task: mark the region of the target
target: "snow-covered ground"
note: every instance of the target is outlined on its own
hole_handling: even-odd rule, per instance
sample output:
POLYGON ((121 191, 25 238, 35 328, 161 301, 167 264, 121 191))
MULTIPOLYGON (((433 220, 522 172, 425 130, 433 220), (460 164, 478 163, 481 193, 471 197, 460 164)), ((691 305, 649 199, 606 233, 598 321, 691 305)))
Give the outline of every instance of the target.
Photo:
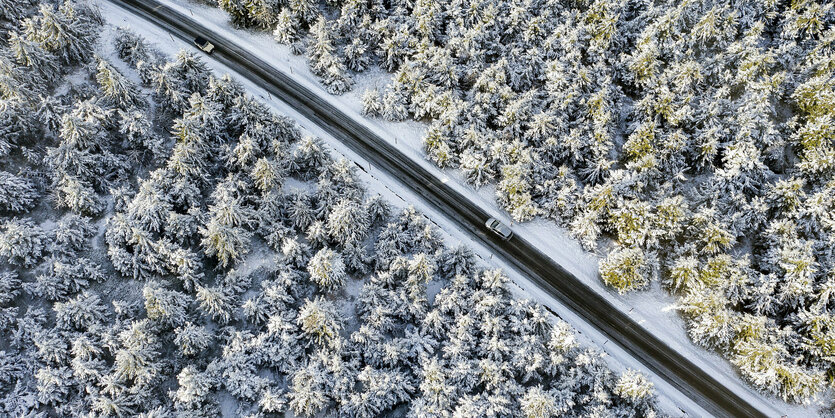
MULTIPOLYGON (((464 183, 460 173, 449 170, 441 171, 422 156, 421 141, 425 125, 412 121, 395 123, 364 118, 361 114, 361 95, 367 88, 384 87, 390 75, 381 70, 373 69, 357 77, 352 90, 341 96, 329 95, 308 68, 305 56, 294 56, 286 46, 276 44, 268 33, 232 29, 223 10, 181 0, 160 0, 165 4, 195 18, 208 28, 232 39, 278 69, 285 72, 336 105, 349 116, 363 123, 383 138, 398 145, 400 149, 441 179, 449 179, 448 184, 480 205, 493 216, 513 226, 515 233, 523 235, 527 240, 605 297, 616 307, 753 404, 778 416, 817 416, 817 408, 793 405, 755 391, 742 381, 729 363, 719 355, 695 346, 687 335, 684 323, 676 311, 675 298, 655 284, 648 290, 621 295, 605 287, 597 277, 598 257, 583 250, 566 232, 549 221, 541 219, 523 224, 513 224, 507 214, 497 206, 492 185, 476 190, 464 183)), ((529 280, 498 259, 443 216, 424 204, 419 197, 373 166, 284 103, 217 62, 208 58, 207 62, 217 73, 230 73, 245 85, 251 94, 260 98, 275 110, 294 118, 300 126, 323 139, 339 153, 357 163, 365 171, 359 173, 371 192, 378 192, 400 206, 413 205, 438 224, 452 242, 462 242, 470 247, 488 264, 503 268, 518 286, 517 294, 522 297, 529 297, 549 307, 581 333, 585 343, 603 348, 610 357, 610 366, 616 371, 631 368, 640 370, 650 377, 659 392, 660 406, 672 415, 680 415, 682 411, 694 416, 705 416, 705 411, 655 375, 596 330, 529 280)), ((109 23, 128 26, 145 37, 163 52, 173 54, 192 45, 180 41, 155 25, 138 18, 104 0, 97 2, 109 23)))

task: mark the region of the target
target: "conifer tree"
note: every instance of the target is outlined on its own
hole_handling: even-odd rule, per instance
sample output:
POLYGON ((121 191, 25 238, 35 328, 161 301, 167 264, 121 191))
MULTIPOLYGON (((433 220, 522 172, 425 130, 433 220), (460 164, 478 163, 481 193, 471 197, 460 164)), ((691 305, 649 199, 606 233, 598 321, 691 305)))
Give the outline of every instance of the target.
POLYGON ((297 322, 302 332, 318 345, 324 345, 329 343, 339 337, 339 331, 342 329, 341 320, 334 305, 320 296, 313 300, 307 299, 304 303, 299 311, 297 322))
POLYGON ((43 230, 29 219, 11 219, 0 224, 0 256, 12 265, 21 265, 25 267, 32 267, 43 257, 47 246, 47 237, 43 230))
POLYGON ((24 177, 18 176, 5 171, 0 171, 0 210, 15 213, 20 213, 28 211, 35 206, 40 195, 32 182, 24 177))
POLYGON ((621 293, 647 286, 650 281, 652 273, 650 265, 651 261, 648 261, 645 253, 638 248, 623 247, 614 249, 600 265, 600 271, 601 277, 605 283, 614 287, 621 293))
POLYGON ((323 248, 316 253, 310 260, 307 266, 307 270, 310 275, 310 279, 318 285, 322 289, 328 291, 336 290, 344 285, 346 276, 345 268, 345 264, 339 254, 328 248, 323 248))
POLYGON ((97 66, 96 79, 103 92, 105 97, 112 101, 115 105, 122 109, 126 109, 143 105, 142 101, 135 86, 121 74, 111 65, 99 57, 97 66))

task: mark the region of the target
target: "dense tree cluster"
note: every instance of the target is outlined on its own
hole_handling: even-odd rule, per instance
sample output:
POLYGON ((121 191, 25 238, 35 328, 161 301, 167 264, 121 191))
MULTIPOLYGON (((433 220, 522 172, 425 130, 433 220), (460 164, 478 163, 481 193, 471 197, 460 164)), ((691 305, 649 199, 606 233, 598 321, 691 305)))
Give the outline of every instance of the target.
POLYGON ((291 120, 274 114, 229 77, 214 77, 194 54, 182 52, 169 61, 132 32, 101 26, 101 19, 83 4, 0 0, 0 18, 11 23, 0 48, 3 93, 0 110, 8 146, 0 165, 0 224, 0 416, 218 416, 222 413, 244 416, 322 415, 375 417, 389 412, 411 416, 531 416, 586 415, 655 416, 653 385, 631 370, 619 376, 610 370, 600 353, 580 345, 570 327, 536 304, 512 297, 501 271, 484 270, 465 247, 448 248, 431 222, 411 208, 395 212, 381 196, 368 196, 352 162, 334 158, 321 139, 304 136, 291 120), (12 53, 16 33, 54 64, 55 71, 47 77, 12 53), (115 35, 112 46, 88 35, 103 32, 115 35), (27 90, 41 94, 34 102, 27 90))
POLYGON ((24 169, 30 164, 51 166, 55 179, 54 188, 59 189, 57 199, 68 202, 84 200, 79 196, 90 189, 89 178, 95 173, 104 174, 113 157, 108 153, 93 157, 79 149, 91 145, 101 129, 99 108, 91 101, 79 101, 74 112, 66 112, 67 103, 48 95, 49 90, 54 88, 66 65, 78 63, 89 59, 96 40, 95 23, 99 18, 92 9, 69 2, 54 4, 40 4, 25 0, 4 1, 0 7, 0 21, 3 40, 0 50, 0 213, 19 214, 33 209, 43 195, 44 188, 41 179, 33 171, 24 169), (45 159, 39 147, 50 145, 50 141, 30 141, 34 137, 52 137, 57 133, 61 140, 61 145, 49 150, 45 159))
POLYGON ((459 169, 472 186, 495 185, 497 200, 518 222, 542 216, 567 229, 589 250, 603 244, 608 255, 600 265, 602 279, 620 292, 643 288, 657 278, 679 297, 694 342, 723 353, 757 386, 791 401, 803 401, 824 388, 835 377, 832 284, 835 279, 835 202, 834 65, 835 5, 817 0, 782 2, 697 0, 688 2, 512 0, 328 2, 327 11, 302 2, 256 2, 269 7, 241 7, 249 1, 227 0, 218 2, 238 24, 271 28, 279 42, 292 44, 294 51, 306 50, 312 70, 334 94, 349 88, 353 74, 375 64, 394 74, 384 90, 369 90, 362 99, 366 114, 397 121, 409 118, 429 122, 423 141, 426 156, 440 167, 459 169))

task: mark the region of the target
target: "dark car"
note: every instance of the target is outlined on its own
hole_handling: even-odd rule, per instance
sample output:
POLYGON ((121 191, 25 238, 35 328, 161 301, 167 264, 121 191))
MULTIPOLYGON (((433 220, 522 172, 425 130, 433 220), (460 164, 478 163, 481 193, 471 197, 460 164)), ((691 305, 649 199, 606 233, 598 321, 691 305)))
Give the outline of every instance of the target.
POLYGON ((194 39, 194 44, 201 50, 207 53, 207 54, 211 54, 215 48, 213 44, 204 38, 199 36, 194 39))

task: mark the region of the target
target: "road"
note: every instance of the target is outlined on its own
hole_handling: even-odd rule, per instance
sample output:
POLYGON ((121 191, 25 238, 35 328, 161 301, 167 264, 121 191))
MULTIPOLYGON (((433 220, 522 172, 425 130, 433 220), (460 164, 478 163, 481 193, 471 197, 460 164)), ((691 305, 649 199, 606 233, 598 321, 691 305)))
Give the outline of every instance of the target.
POLYGON ((485 228, 485 222, 490 216, 486 211, 444 183, 426 169, 359 122, 346 115, 326 100, 225 37, 211 32, 195 20, 153 0, 109 0, 115 4, 162 27, 189 43, 197 36, 202 36, 216 45, 213 58, 229 67, 289 105, 374 165, 400 181, 489 249, 600 331, 651 370, 710 413, 719 416, 764 416, 768 415, 742 398, 617 309, 602 296, 540 251, 518 234, 508 241, 503 241, 485 228))

